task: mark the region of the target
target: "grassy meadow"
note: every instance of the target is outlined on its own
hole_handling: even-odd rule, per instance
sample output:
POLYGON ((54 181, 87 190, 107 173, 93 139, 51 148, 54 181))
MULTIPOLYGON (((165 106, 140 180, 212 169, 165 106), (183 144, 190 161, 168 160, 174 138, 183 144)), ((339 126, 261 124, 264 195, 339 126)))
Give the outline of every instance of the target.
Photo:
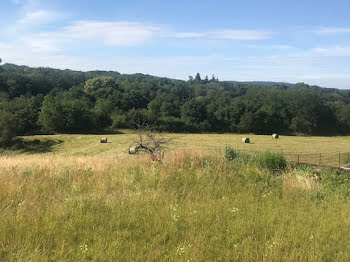
MULTIPOLYGON (((166 134, 166 136, 175 138, 170 149, 189 147, 209 151, 222 150, 227 144, 239 150, 247 152, 262 152, 267 150, 289 154, 339 153, 340 152, 350 152, 350 136, 319 137, 317 136, 282 136, 278 139, 273 139, 268 135, 236 134, 166 134), (248 136, 251 140, 251 144, 244 144, 241 139, 248 136)), ((69 135, 65 134, 28 136, 24 137, 24 141, 32 141, 36 139, 42 141, 52 141, 52 145, 49 143, 48 151, 56 154, 65 155, 89 155, 122 156, 127 150, 135 136, 133 132, 127 130, 120 134, 96 135, 85 135, 79 134, 69 135), (108 137, 108 144, 100 144, 99 137, 108 137)), ((34 146, 33 153, 36 149, 34 146)), ((38 147, 40 153, 40 145, 38 147)))
MULTIPOLYGON (((296 162, 337 167, 350 162, 350 136, 321 137, 313 136, 282 136, 278 139, 273 139, 268 135, 236 134, 166 134, 166 136, 174 139, 169 147, 169 151, 185 148, 192 148, 207 152, 214 152, 223 153, 226 144, 240 151, 253 155, 259 152, 269 151, 281 153, 286 156, 288 160, 296 162), (252 143, 246 144, 242 143, 242 137, 249 137, 252 143)), ((29 153, 52 154, 64 156, 111 156, 125 159, 131 157, 127 154, 128 149, 132 142, 136 137, 134 133, 125 129, 121 134, 97 135, 85 135, 79 134, 69 135, 65 134, 53 135, 27 136, 23 138, 27 144, 24 150, 23 149, 15 151, 15 153, 29 153), (108 137, 108 143, 102 145, 99 141, 99 137, 108 137)))
POLYGON ((350 236, 348 232, 350 225, 350 175, 336 171, 318 171, 310 168, 291 165, 282 170, 273 171, 263 166, 254 158, 247 158, 238 154, 231 162, 224 158, 225 144, 244 150, 288 149, 296 151, 319 152, 320 150, 337 151, 350 145, 350 137, 319 138, 315 137, 282 137, 276 141, 267 136, 249 136, 253 143, 245 146, 240 140, 242 135, 169 135, 177 138, 162 162, 151 161, 148 156, 129 156, 126 152, 133 134, 107 135, 110 142, 106 144, 99 144, 99 135, 62 135, 26 137, 27 141, 38 139, 42 142, 29 143, 26 153, 0 156, 0 261, 350 261, 350 236))

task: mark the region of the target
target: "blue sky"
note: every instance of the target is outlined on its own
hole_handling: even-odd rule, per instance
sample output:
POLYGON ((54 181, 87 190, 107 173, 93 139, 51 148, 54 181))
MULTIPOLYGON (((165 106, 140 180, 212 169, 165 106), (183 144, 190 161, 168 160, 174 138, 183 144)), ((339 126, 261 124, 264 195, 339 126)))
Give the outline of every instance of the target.
POLYGON ((350 89, 350 20, 347 15, 350 11, 350 1, 341 0, 293 0, 268 0, 222 1, 218 0, 188 1, 133 0, 123 1, 101 0, 97 1, 87 0, 0 0, 0 16, 2 21, 0 29, 0 56, 4 62, 36 66, 46 66, 65 69, 85 70, 112 70, 124 73, 134 73, 138 72, 181 79, 186 79, 200 71, 202 76, 215 74, 220 80, 303 82, 328 87, 350 89))

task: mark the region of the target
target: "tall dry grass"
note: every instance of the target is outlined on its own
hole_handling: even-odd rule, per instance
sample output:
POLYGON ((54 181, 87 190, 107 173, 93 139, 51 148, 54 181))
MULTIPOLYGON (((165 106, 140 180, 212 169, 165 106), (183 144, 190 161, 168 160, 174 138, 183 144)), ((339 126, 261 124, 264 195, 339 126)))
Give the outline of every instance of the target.
POLYGON ((228 162, 219 154, 186 148, 170 152, 162 162, 153 162, 145 156, 125 159, 97 156, 58 156, 48 155, 0 157, 0 261, 219 261, 350 261, 349 243, 350 209, 349 201, 338 194, 326 191, 321 181, 313 178, 309 171, 292 169, 284 173, 274 174, 250 162, 237 160, 228 162))

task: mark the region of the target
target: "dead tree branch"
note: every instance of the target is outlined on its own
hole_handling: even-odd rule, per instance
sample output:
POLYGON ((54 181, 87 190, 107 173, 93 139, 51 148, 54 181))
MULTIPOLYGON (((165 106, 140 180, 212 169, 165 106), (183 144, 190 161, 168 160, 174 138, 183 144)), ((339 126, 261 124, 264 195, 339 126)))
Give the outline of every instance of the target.
POLYGON ((165 136, 161 133, 156 133, 153 128, 148 125, 144 125, 142 126, 138 126, 137 137, 132 141, 132 145, 129 149, 129 154, 138 154, 142 153, 147 154, 154 160, 160 161, 164 156, 165 151, 169 145, 175 138, 170 138, 165 136))

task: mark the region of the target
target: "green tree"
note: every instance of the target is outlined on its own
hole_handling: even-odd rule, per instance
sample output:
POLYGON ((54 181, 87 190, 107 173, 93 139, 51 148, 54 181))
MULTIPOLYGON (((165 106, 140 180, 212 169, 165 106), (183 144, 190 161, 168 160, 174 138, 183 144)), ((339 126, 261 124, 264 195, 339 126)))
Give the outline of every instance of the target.
POLYGON ((240 132, 252 132, 253 129, 254 131, 254 114, 252 112, 248 111, 249 112, 246 112, 241 116, 240 121, 238 127, 240 132))
POLYGON ((291 126, 290 126, 292 130, 298 133, 308 134, 312 133, 312 131, 316 125, 316 123, 306 115, 299 115, 292 118, 291 122, 291 126))
POLYGON ((207 130, 211 127, 210 126, 208 119, 208 114, 206 106, 207 103, 204 98, 200 97, 197 97, 199 98, 189 100, 185 103, 184 104, 181 109, 181 117, 184 121, 190 128, 195 128, 191 131, 195 131, 195 129, 200 130, 202 131, 207 130))
POLYGON ((338 129, 339 130, 343 133, 348 134, 350 133, 350 104, 338 103, 340 104, 337 104, 336 114, 338 129))
POLYGON ((127 114, 127 119, 129 122, 131 126, 131 127, 136 128, 149 124, 149 120, 148 111, 144 109, 136 109, 132 108, 127 114))
POLYGON ((93 111, 95 114, 98 129, 102 129, 107 127, 111 125, 112 123, 111 115, 113 110, 113 105, 111 101, 106 99, 99 99, 96 103, 93 109, 93 111))
POLYGON ((39 117, 39 122, 45 130, 56 132, 84 132, 95 129, 97 128, 95 120, 95 114, 91 111, 87 102, 81 99, 72 98, 63 96, 65 94, 59 94, 58 96, 50 95, 46 96, 43 103, 39 117))
POLYGON ((118 89, 118 85, 116 81, 111 77, 101 76, 102 77, 97 77, 90 79, 85 82, 84 89, 86 93, 93 94, 97 92, 98 91, 100 92, 99 97, 103 94, 105 94, 109 92, 114 89, 118 89))
POLYGON ((4 103, 0 106, 1 107, 11 113, 13 122, 15 126, 16 133, 21 135, 30 133, 37 129, 37 123, 42 100, 42 96, 38 95, 40 96, 33 97, 35 96, 27 97, 23 96, 17 97, 4 103))
POLYGON ((39 117, 39 123, 45 130, 50 131, 60 131, 65 129, 65 121, 63 111, 59 101, 57 100, 55 96, 51 95, 49 95, 45 97, 41 110, 39 117))
POLYGON ((14 137, 16 136, 15 132, 15 128, 14 124, 12 120, 12 115, 8 112, 1 110, 0 111, 0 147, 3 147, 9 145, 14 137))
POLYGON ((202 81, 201 80, 201 77, 199 73, 197 73, 195 77, 195 81, 198 82, 202 81))

